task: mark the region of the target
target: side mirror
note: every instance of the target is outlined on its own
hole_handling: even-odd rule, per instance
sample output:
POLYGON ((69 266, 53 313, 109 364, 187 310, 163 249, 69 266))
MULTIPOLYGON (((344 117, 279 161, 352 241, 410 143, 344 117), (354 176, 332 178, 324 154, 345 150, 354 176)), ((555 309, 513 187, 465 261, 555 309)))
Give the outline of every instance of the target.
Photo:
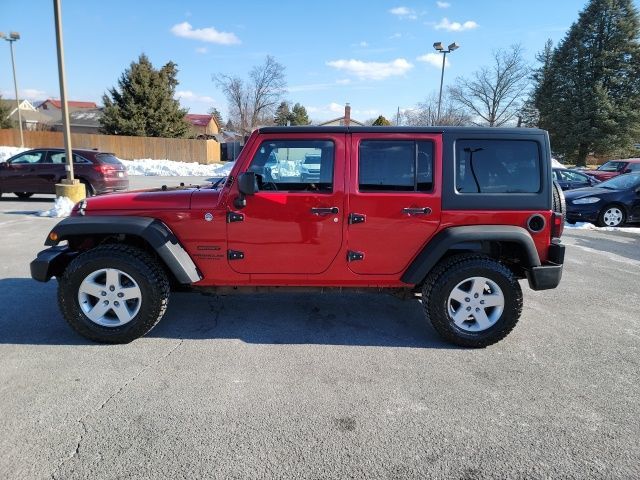
POLYGON ((256 174, 253 172, 243 172, 238 177, 238 187, 240 194, 234 201, 234 206, 237 208, 242 208, 246 206, 246 195, 253 195, 259 190, 257 180, 256 174))
POLYGON ((245 195, 254 195, 258 190, 258 185, 256 175, 254 172, 243 172, 238 177, 238 187, 240 192, 245 195))

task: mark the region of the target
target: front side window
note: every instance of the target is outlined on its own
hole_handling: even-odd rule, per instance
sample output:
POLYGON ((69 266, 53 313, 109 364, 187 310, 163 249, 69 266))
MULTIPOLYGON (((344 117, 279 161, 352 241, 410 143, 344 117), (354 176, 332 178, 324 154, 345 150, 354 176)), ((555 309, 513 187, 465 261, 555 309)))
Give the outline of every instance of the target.
POLYGON ((333 176, 335 151, 334 142, 327 140, 274 140, 276 141, 263 141, 251 162, 248 171, 256 173, 260 190, 271 191, 312 191, 331 192, 333 188, 333 176))
POLYGON ((393 140, 367 140, 360 143, 358 172, 359 190, 363 192, 371 191, 412 192, 430 192, 433 187, 433 143, 429 141, 393 140))
POLYGON ((28 152, 21 155, 15 158, 11 162, 11 164, 32 164, 36 163, 41 162, 44 156, 44 152, 40 151, 35 152, 28 152))
POLYGON ((541 185, 541 171, 540 152, 537 142, 525 140, 457 140, 455 149, 456 157, 455 162, 456 188, 459 193, 536 193, 540 191, 541 185))

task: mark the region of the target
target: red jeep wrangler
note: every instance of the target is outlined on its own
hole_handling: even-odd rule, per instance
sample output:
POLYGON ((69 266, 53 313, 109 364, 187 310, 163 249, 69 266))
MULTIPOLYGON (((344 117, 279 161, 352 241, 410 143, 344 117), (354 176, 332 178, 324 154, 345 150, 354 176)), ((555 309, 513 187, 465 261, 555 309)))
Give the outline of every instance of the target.
POLYGON ((444 339, 462 346, 483 347, 501 340, 513 329, 522 311, 522 294, 518 280, 526 278, 532 290, 556 288, 561 278, 565 247, 559 241, 563 227, 563 196, 552 180, 549 140, 545 131, 533 129, 348 127, 286 127, 257 129, 248 141, 229 176, 215 186, 131 192, 88 199, 76 205, 71 216, 55 226, 44 243, 52 247, 39 253, 31 265, 32 278, 43 282, 58 277, 58 300, 65 319, 81 335, 99 342, 124 343, 146 334, 164 316, 171 289, 189 289, 223 294, 283 290, 384 292, 421 300, 426 316, 444 339))

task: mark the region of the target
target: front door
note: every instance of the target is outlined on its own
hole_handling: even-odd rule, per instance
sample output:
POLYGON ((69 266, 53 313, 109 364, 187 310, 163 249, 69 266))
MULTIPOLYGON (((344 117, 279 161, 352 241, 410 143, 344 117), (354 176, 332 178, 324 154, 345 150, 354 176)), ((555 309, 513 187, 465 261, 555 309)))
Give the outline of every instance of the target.
MULTIPOLYGON (((232 269, 239 273, 262 274, 319 274, 328 269, 341 248, 344 211, 345 134, 310 134, 307 139, 286 135, 264 136, 261 143, 253 145, 242 170, 256 173, 259 189, 258 193, 246 197, 246 206, 242 208, 231 207, 227 221, 228 249, 228 260, 232 269), (320 168, 317 175, 308 175, 304 161, 312 157, 320 168)), ((239 193, 234 190, 233 197, 239 193)))
POLYGON ((41 189, 43 188, 38 177, 39 168, 45 159, 46 151, 35 150, 26 152, 12 159, 6 166, 3 173, 3 184, 1 188, 3 192, 24 192, 41 193, 41 189))
POLYGON ((348 228, 349 268, 357 274, 399 274, 405 270, 413 258, 437 231, 440 222, 441 202, 441 173, 440 162, 442 145, 440 136, 427 134, 417 135, 398 134, 393 136, 387 134, 382 140, 374 134, 354 134, 352 138, 351 155, 351 171, 354 178, 349 183, 348 206, 348 228))

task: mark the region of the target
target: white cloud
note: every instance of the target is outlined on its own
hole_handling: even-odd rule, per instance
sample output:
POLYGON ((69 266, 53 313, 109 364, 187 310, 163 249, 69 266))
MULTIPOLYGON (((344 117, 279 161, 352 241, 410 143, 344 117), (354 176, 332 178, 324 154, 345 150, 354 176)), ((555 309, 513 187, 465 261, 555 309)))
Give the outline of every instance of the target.
POLYGON ((393 76, 402 76, 412 69, 413 65, 403 58, 399 58, 389 62, 367 62, 353 59, 347 60, 341 59, 327 62, 327 65, 356 76, 362 79, 381 80, 393 76))
POLYGON ((206 54, 208 51, 209 50, 205 47, 199 47, 195 49, 196 52, 202 54, 206 54))
POLYGON ((445 9, 450 7, 452 5, 448 2, 442 1, 437 1, 436 4, 439 8, 445 9))
POLYGON ((369 44, 365 41, 361 41, 359 44, 359 46, 365 48, 369 46, 369 44))
POLYGON ((347 78, 343 78, 345 79, 340 79, 336 80, 336 84, 341 85, 346 85, 351 83, 351 79, 347 78))
POLYGON ((335 102, 331 102, 327 107, 327 108, 330 112, 337 113, 344 113, 345 109, 345 105, 336 103, 335 102))
MULTIPOLYGON (((19 94, 20 99, 35 100, 43 100, 50 97, 46 92, 41 90, 30 88, 20 89, 19 94)), ((2 90, 0 94, 4 99, 15 99, 15 94, 14 90, 2 90)))
POLYGON ((468 20, 463 23, 457 22, 451 22, 445 17, 439 23, 434 26, 438 30, 442 29, 447 31, 456 32, 475 29, 479 25, 474 21, 468 20))
MULTIPOLYGON (((418 57, 417 60, 423 62, 427 63, 433 66, 438 68, 442 68, 442 54, 434 53, 428 53, 418 57)), ((450 59, 446 58, 445 63, 445 67, 449 67, 449 60, 450 59)))
POLYGON ((400 18, 404 18, 414 20, 418 17, 417 16, 414 10, 409 9, 408 7, 400 6, 401 7, 396 7, 389 10, 389 12, 393 15, 397 16, 400 18))
POLYGON ((195 30, 189 22, 183 22, 173 26, 170 30, 175 36, 185 38, 224 45, 229 45, 241 43, 238 37, 233 33, 227 32, 220 32, 212 27, 208 27, 195 30))
POLYGON ((176 99, 183 100, 188 102, 197 103, 206 103, 208 104, 215 103, 215 101, 212 97, 203 95, 199 95, 189 90, 183 90, 181 91, 177 91, 175 95, 176 99))
POLYGON ((402 36, 402 34, 400 33, 395 33, 388 38, 393 39, 401 38, 402 36))

